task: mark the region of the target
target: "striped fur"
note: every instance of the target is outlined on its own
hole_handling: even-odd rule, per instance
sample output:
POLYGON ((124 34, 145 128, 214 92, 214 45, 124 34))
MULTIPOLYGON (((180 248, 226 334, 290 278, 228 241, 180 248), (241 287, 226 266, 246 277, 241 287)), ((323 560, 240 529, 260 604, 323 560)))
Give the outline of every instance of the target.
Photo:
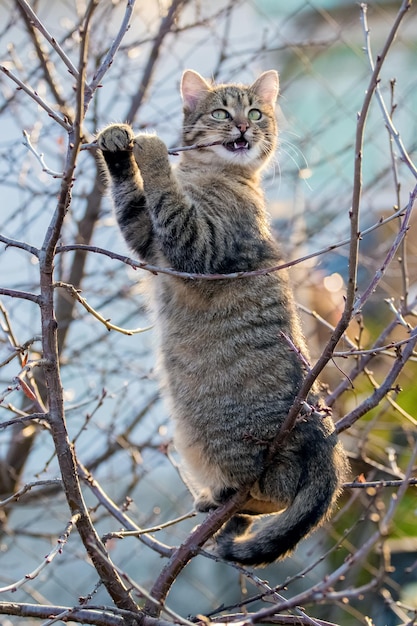
MULTIPOLYGON (((219 556, 245 564, 263 565, 289 554, 305 535, 329 517, 348 467, 330 418, 312 414, 299 421, 272 463, 265 465, 268 446, 280 428, 304 377, 303 362, 285 337, 307 355, 286 272, 280 271, 268 275, 231 280, 186 280, 166 275, 152 276, 152 309, 158 331, 161 382, 175 423, 175 444, 183 459, 186 475, 198 510, 207 511, 220 504, 235 491, 252 485, 251 498, 244 511, 230 520, 216 536, 219 556)), ((221 142, 212 146, 183 153, 175 171, 170 165, 166 146, 156 135, 134 135, 128 125, 110 125, 97 136, 109 174, 118 223, 129 246, 144 261, 192 273, 226 273, 272 266, 281 262, 280 251, 270 232, 260 181, 261 171, 275 152, 277 131, 274 110, 279 80, 275 71, 266 72, 252 85, 211 85, 194 72, 186 71, 182 81, 184 120, 183 140, 186 145, 221 142)), ((309 402, 318 402, 315 390, 309 402)))

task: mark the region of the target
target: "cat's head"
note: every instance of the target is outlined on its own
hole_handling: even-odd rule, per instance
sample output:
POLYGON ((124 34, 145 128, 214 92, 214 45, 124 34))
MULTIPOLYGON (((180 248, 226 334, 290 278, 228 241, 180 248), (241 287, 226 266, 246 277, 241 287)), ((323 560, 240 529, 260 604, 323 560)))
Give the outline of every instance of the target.
POLYGON ((264 72, 252 85, 230 84, 213 85, 209 83, 196 72, 187 69, 183 75, 181 84, 184 112, 183 138, 185 145, 213 143, 217 144, 201 150, 193 150, 191 158, 206 163, 229 163, 257 170, 263 167, 275 151, 277 138, 277 126, 275 116, 275 104, 279 89, 278 73, 274 70, 264 72))

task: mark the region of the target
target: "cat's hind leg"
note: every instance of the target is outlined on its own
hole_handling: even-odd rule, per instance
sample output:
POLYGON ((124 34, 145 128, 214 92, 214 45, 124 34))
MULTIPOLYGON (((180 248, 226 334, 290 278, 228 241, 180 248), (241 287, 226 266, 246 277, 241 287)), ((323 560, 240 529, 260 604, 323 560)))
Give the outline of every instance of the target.
POLYGON ((235 494, 238 490, 231 488, 220 488, 213 490, 209 488, 203 488, 198 494, 194 502, 195 509, 200 512, 209 512, 209 511, 217 508, 223 504, 235 494))

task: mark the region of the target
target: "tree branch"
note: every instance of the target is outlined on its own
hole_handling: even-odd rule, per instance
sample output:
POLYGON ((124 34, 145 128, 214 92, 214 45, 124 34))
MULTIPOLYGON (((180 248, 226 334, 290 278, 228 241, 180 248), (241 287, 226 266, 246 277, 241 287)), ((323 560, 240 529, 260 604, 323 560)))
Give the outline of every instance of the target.
POLYGON ((26 14, 32 25, 37 28, 57 53, 68 69, 70 73, 75 79, 79 79, 79 72, 67 55, 53 36, 49 32, 30 6, 25 0, 16 0, 20 7, 26 14))
MULTIPOLYGON (((404 145, 400 135, 393 122, 392 118, 388 112, 378 84, 375 91, 377 100, 382 112, 384 120, 388 129, 396 144, 400 153, 402 161, 405 162, 408 168, 416 179, 417 177, 417 168, 412 161, 404 145)), ((375 71, 375 63, 373 59, 371 48, 370 35, 367 18, 367 5, 361 2, 361 19, 363 27, 365 40, 365 47, 371 71, 375 71)), ((410 9, 412 5, 412 0, 403 0, 397 19, 398 23, 402 20, 404 16, 410 9)))
MULTIPOLYGON (((248 496, 248 490, 236 494, 224 504, 210 513, 206 518, 188 537, 183 544, 174 551, 170 559, 163 569, 152 587, 150 594, 160 605, 164 602, 172 585, 175 581, 179 574, 186 566, 189 561, 197 554, 200 547, 238 510, 242 507, 248 496)), ((158 616, 160 611, 158 607, 153 603, 147 602, 144 609, 150 616, 158 616)))
POLYGON ((67 131, 71 130, 71 125, 59 116, 36 92, 17 77, 16 75, 3 65, 0 65, 0 70, 10 79, 18 85, 19 89, 23 90, 26 94, 30 96, 40 107, 46 111, 49 116, 53 119, 62 127, 67 131))
POLYGON ((381 400, 392 390, 393 386, 404 366, 412 354, 417 342, 417 327, 411 331, 409 340, 403 350, 399 348, 397 358, 390 371, 382 384, 374 391, 372 395, 368 397, 354 409, 336 423, 336 429, 338 433, 342 432, 350 427, 361 417, 373 408, 378 405, 381 400))
POLYGON ((359 228, 359 220, 362 183, 362 157, 365 127, 371 101, 377 86, 380 72, 402 21, 406 12, 403 7, 408 2, 405 0, 399 11, 385 43, 382 51, 378 58, 366 91, 361 110, 358 116, 355 143, 355 154, 352 199, 352 207, 349 214, 351 231, 349 253, 347 289, 344 310, 336 327, 318 360, 307 374, 294 402, 278 434, 269 449, 269 458, 273 458, 280 446, 291 431, 294 425, 303 403, 314 383, 331 358, 340 339, 348 327, 352 317, 356 292, 357 271, 360 233, 359 228))
POLYGON ((112 64, 115 56, 123 39, 130 27, 130 20, 132 15, 136 0, 128 0, 127 3, 125 14, 118 32, 103 61, 95 73, 92 80, 85 90, 88 95, 90 100, 95 91, 99 86, 104 76, 112 64))
POLYGON ((173 25, 178 16, 178 12, 189 3, 189 0, 171 0, 171 3, 165 16, 161 21, 159 29, 154 41, 145 67, 142 76, 138 91, 132 99, 128 111, 124 117, 128 123, 132 123, 138 110, 142 103, 149 87, 156 64, 161 52, 163 42, 165 38, 170 32, 173 25))
POLYGON ((76 300, 94 317, 104 325, 109 331, 113 330, 125 335, 130 336, 151 330, 152 326, 142 328, 132 329, 131 330, 122 328, 111 323, 109 319, 104 318, 93 308, 89 305, 85 298, 81 297, 79 291, 69 284, 60 281, 55 283, 55 287, 61 288, 65 290, 76 300))

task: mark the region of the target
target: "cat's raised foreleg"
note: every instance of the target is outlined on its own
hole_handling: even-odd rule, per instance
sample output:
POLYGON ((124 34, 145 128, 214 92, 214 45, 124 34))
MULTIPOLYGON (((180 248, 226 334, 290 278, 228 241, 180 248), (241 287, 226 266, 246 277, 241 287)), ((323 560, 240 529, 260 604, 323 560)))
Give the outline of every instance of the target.
POLYGON ((143 181, 133 153, 133 146, 134 134, 130 126, 123 124, 112 124, 99 133, 97 140, 98 146, 102 153, 111 182, 111 192, 115 207, 116 215, 121 231, 129 247, 140 256, 142 260, 152 262, 154 258, 154 234, 143 187, 143 181))
POLYGON ((156 237, 161 250, 171 267, 180 271, 195 272, 205 272, 210 271, 210 263, 207 263, 208 257, 214 254, 213 250, 211 230, 206 217, 187 195, 179 184, 169 161, 167 148, 162 140, 155 135, 141 134, 134 139, 133 152, 143 178, 144 190, 156 237))

